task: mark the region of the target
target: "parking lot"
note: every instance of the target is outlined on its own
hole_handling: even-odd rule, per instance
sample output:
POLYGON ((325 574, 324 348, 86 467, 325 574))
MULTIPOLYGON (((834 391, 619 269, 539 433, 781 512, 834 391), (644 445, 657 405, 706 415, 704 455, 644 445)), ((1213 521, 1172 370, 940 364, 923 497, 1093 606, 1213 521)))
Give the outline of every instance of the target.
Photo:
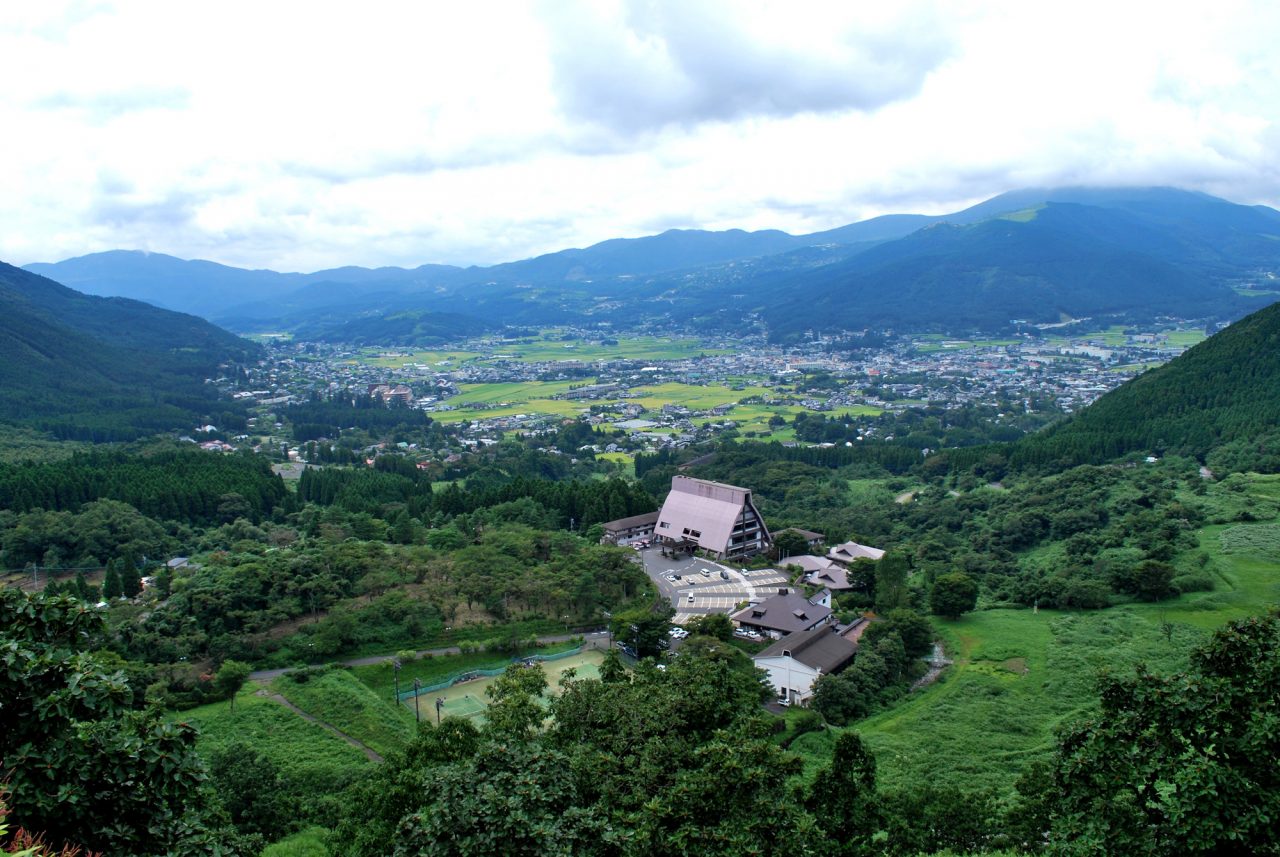
POLYGON ((648 548, 637 552, 647 572, 664 598, 669 600, 676 612, 673 623, 683 624, 694 618, 711 613, 729 613, 741 603, 766 598, 787 582, 785 574, 772 569, 743 572, 741 568, 695 557, 682 556, 674 560, 663 556, 659 548, 648 548))

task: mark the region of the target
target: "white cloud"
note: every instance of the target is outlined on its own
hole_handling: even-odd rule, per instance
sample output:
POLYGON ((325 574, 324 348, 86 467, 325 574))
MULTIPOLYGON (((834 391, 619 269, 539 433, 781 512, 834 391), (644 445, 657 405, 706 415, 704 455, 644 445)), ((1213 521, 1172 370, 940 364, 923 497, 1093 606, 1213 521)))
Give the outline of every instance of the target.
POLYGON ((25 264, 124 246, 253 266, 306 270, 340 264, 488 263, 670 227, 820 229, 891 211, 945 212, 1015 187, 1064 183, 1175 184, 1251 203, 1280 203, 1279 81, 1273 56, 1280 10, 1264 0, 1213 5, 997 2, 888 4, 704 0, 433 4, 226 3, 202 7, 153 1, 122 4, 22 4, 0 12, 0 259, 25 264))

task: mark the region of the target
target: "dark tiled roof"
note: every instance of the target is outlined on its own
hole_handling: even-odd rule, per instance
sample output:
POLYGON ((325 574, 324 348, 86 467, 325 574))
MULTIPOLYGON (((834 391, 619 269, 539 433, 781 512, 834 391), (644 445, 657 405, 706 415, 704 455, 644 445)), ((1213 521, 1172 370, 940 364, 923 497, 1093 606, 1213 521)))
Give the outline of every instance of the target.
POLYGON ((808 631, 796 632, 776 642, 757 654, 755 658, 777 657, 787 655, 807 666, 829 673, 839 670, 855 656, 858 646, 829 626, 824 625, 808 631))
POLYGON ((605 531, 621 530, 643 525, 656 524, 660 512, 656 510, 655 511, 612 521, 607 522, 602 525, 605 531))
POLYGON ((758 627, 790 633, 807 629, 817 622, 824 622, 832 613, 831 609, 820 605, 812 604, 801 595, 790 593, 785 595, 777 595, 732 614, 731 618, 739 622, 758 627))

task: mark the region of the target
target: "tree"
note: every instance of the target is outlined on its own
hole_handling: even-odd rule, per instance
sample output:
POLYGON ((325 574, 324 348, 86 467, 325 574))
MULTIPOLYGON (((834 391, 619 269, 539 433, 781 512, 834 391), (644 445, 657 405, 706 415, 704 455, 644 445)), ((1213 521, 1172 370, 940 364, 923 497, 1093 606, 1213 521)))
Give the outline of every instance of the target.
POLYGON ((975 581, 963 572, 954 572, 939 577, 935 582, 930 594, 930 609, 934 614, 954 619, 976 607, 978 591, 978 587, 975 581))
POLYGON ((623 641, 630 646, 639 658, 658 656, 662 650, 660 644, 666 640, 671 616, 675 614, 673 609, 668 606, 656 612, 643 608, 616 614, 611 621, 611 627, 614 638, 623 641))
POLYGON ((486 714, 485 733, 494 736, 499 736, 508 740, 526 740, 539 730, 546 716, 546 710, 540 702, 542 695, 548 686, 545 671, 538 665, 527 666, 518 663, 510 665, 484 692, 491 699, 486 714))
POLYGON ((819 771, 807 793, 806 804, 840 855, 859 855, 871 852, 871 838, 879 829, 882 822, 880 807, 876 791, 876 762, 857 732, 845 731, 837 738, 830 765, 819 771))
POLYGON ((774 545, 777 558, 780 561, 786 557, 803 555, 808 553, 808 542, 804 536, 793 530, 784 530, 776 535, 774 545))
POLYGON ((732 639, 734 630, 732 621, 726 613, 711 613, 694 619, 688 624, 687 629, 691 634, 697 634, 709 636, 727 642, 732 639))
POLYGON ((210 779, 219 800, 238 830, 243 833, 260 835, 271 841, 289 833, 293 829, 296 811, 278 765, 251 745, 238 741, 212 753, 210 760, 210 779))
POLYGON ((140 574, 134 562, 122 560, 119 566, 119 576, 122 596, 131 599, 136 597, 142 592, 142 586, 140 574))
POLYGON ((1173 581, 1176 571, 1170 564, 1153 560, 1148 560, 1140 563, 1134 574, 1134 585, 1135 591, 1139 598, 1149 601, 1159 601, 1177 594, 1177 590, 1173 585, 1173 581))
POLYGON ((1280 616, 1274 614, 1229 623, 1193 654, 1189 671, 1162 677, 1140 668, 1132 678, 1103 677, 1100 715, 1068 731, 1061 740, 1053 765, 1055 805, 1050 847, 1061 854, 1275 854, 1280 848, 1274 820, 1280 816, 1280 731, 1276 713, 1280 708, 1280 616))
POLYGON ((115 560, 110 560, 107 566, 102 591, 103 599, 109 601, 122 596, 123 592, 121 576, 118 567, 118 562, 115 560))
POLYGON ((886 614, 890 611, 908 606, 908 593, 906 583, 909 572, 907 557, 896 551, 889 551, 876 564, 875 608, 878 613, 886 614))
POLYGON ((215 676, 214 683, 215 688, 222 697, 230 700, 230 707, 234 711, 235 697, 248 680, 252 671, 250 665, 234 660, 229 659, 224 661, 215 676))
POLYGON ((0 709, 0 779, 12 785, 12 819, 26 829, 44 831, 53 843, 70 842, 114 854, 188 853, 203 844, 213 846, 215 837, 206 827, 201 785, 206 776, 195 751, 195 728, 183 722, 166 722, 157 710, 131 710, 132 694, 122 672, 108 672, 87 650, 102 644, 106 627, 100 612, 69 596, 47 597, 0 589, 0 674, 4 680, 4 699, 0 709))

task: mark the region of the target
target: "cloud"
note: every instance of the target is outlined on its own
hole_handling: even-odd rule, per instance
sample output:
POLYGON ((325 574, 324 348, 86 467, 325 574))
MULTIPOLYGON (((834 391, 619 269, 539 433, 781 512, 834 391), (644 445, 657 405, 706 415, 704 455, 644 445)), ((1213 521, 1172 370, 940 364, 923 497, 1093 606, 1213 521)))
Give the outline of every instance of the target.
POLYGON ((808 112, 869 111, 916 94, 928 73, 939 67, 955 50, 940 14, 928 4, 882 4, 898 10, 869 9, 873 4, 767 4, 740 2, 659 2, 655 0, 628 0, 617 5, 555 3, 548 5, 553 80, 560 107, 570 119, 605 127, 620 135, 633 135, 674 126, 688 129, 705 122, 725 122, 758 116, 785 117, 808 112))
POLYGON ((31 106, 38 110, 82 110, 93 124, 100 124, 130 113, 152 110, 183 111, 190 105, 191 91, 180 87, 145 87, 95 92, 74 92, 61 90, 32 100, 31 106))

